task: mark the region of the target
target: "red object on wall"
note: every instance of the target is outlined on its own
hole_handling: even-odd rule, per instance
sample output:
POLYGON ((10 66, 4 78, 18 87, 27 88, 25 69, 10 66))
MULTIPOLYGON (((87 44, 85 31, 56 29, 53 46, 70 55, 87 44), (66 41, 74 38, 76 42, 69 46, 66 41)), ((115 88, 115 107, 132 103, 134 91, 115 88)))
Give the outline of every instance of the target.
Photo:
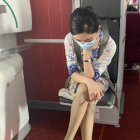
MULTIPOLYGON (((27 95, 28 99, 32 100, 51 101, 58 101, 58 90, 63 87, 66 79, 68 75, 66 66, 64 48, 64 44, 34 44, 30 49, 22 53, 23 58, 24 62, 24 69, 25 83, 27 95)), ((37 0, 31 0, 31 4, 33 20, 33 28, 31 32, 19 33, 18 36, 18 40, 19 44, 21 44, 25 38, 40 39, 64 39, 65 35, 69 32, 69 18, 72 11, 72 1, 64 0, 41 0, 40 2, 37 0)))
POLYGON ((126 38, 125 53, 125 61, 126 63, 131 65, 132 63, 136 62, 140 62, 140 13, 138 12, 130 12, 127 14, 126 29, 126 38))

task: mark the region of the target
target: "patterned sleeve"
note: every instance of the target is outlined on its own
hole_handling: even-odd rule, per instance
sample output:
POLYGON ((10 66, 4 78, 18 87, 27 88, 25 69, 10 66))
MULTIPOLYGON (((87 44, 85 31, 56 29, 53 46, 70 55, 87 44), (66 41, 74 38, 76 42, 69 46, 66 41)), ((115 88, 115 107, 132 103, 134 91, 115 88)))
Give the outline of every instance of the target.
POLYGON ((77 62, 77 58, 73 48, 73 43, 72 36, 70 33, 66 35, 65 38, 64 42, 65 50, 66 61, 69 75, 70 75, 74 72, 79 71, 78 63, 77 62))
POLYGON ((95 75, 93 79, 96 80, 104 73, 108 66, 110 64, 113 57, 116 51, 116 44, 112 38, 110 37, 112 36, 110 36, 107 44, 103 52, 103 53, 97 61, 95 62, 94 67, 95 75))

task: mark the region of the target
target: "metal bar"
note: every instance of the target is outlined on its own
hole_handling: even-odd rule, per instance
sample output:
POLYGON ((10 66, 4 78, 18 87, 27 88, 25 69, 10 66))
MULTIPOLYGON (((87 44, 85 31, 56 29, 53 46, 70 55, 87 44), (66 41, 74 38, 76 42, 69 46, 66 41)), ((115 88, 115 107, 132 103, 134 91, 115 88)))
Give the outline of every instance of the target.
POLYGON ((31 43, 33 44, 38 43, 64 43, 64 39, 24 39, 25 44, 26 43, 31 43))

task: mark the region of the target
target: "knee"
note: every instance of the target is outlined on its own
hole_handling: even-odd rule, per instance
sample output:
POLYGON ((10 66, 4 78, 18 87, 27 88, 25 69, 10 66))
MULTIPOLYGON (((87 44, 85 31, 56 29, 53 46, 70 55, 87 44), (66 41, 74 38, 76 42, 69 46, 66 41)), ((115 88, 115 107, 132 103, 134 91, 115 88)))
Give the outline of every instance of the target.
POLYGON ((79 84, 75 97, 76 98, 86 101, 89 101, 88 94, 88 89, 86 85, 84 84, 79 84))
POLYGON ((95 107, 96 105, 95 101, 90 102, 88 103, 88 107, 91 108, 95 107))
POLYGON ((90 114, 90 112, 94 112, 96 105, 97 104, 93 101, 94 102, 89 102, 87 108, 87 110, 90 114))

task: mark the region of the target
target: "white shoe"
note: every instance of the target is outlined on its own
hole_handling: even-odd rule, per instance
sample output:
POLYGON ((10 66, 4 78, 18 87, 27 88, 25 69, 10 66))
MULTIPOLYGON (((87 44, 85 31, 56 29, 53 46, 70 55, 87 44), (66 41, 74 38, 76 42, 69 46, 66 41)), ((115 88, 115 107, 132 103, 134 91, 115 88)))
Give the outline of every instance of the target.
POLYGON ((71 100, 73 100, 73 99, 75 95, 76 94, 71 94, 69 90, 65 88, 61 88, 63 89, 60 89, 58 95, 64 98, 71 100))

